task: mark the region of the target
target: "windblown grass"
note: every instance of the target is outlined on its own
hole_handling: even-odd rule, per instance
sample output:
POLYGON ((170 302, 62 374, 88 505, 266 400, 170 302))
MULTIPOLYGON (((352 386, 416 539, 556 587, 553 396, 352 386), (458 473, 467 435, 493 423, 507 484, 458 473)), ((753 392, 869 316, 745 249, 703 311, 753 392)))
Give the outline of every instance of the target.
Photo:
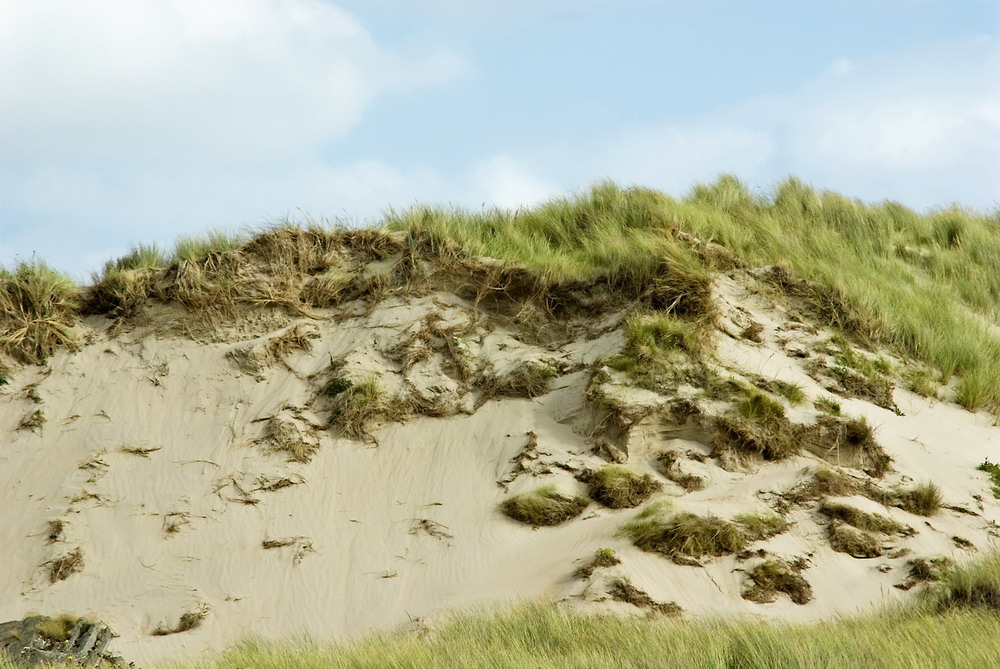
MULTIPOLYGON (((993 607, 992 593, 1000 586, 1000 562, 994 557, 951 573, 917 605, 889 608, 867 615, 822 623, 790 625, 748 621, 696 621, 666 617, 646 618, 574 614, 546 604, 533 604, 509 610, 462 615, 446 622, 428 636, 382 633, 352 644, 328 645, 305 641, 293 644, 249 640, 218 657, 177 665, 178 669, 286 669, 405 667, 416 669, 471 667, 561 669, 572 667, 664 667, 670 669, 852 669, 862 667, 913 669, 920 667, 984 667, 996 665, 996 639, 1000 633, 1000 618, 993 607)), ((803 584, 777 583, 805 597, 803 584)))
POLYGON ((71 330, 78 313, 77 289, 69 279, 40 262, 21 262, 11 271, 0 269, 0 351, 22 362, 33 364, 42 363, 60 347, 72 347, 76 340, 71 330))

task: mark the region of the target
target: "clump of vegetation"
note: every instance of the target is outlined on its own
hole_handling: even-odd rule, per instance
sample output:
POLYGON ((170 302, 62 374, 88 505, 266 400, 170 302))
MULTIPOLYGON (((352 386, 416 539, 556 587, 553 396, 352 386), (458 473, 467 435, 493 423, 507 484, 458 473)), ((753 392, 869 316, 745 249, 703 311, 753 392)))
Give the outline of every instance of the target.
POLYGON ((732 521, 741 527, 745 536, 748 541, 756 541, 769 538, 787 531, 789 524, 782 516, 772 513, 763 514, 757 513, 744 513, 734 517, 732 521))
POLYGON ((982 609, 995 615, 1000 613, 1000 555, 995 553, 978 562, 945 572, 941 580, 944 587, 930 592, 928 598, 930 607, 937 612, 958 609, 982 609))
POLYGON ((41 364, 59 348, 73 348, 76 340, 72 330, 79 314, 78 290, 71 280, 40 262, 21 262, 11 271, 0 268, 0 351, 24 363, 41 364))
POLYGON ((940 487, 931 482, 925 482, 908 489, 897 491, 898 499, 897 504, 900 508, 920 516, 932 516, 939 511, 943 503, 940 487))
POLYGON ((909 569, 907 577, 902 583, 896 583, 894 587, 904 590, 910 590, 919 583, 930 582, 939 582, 949 574, 955 567, 954 562, 946 556, 928 559, 922 558, 912 559, 907 562, 909 569))
POLYGON ((800 448, 802 430, 787 420, 783 405, 760 391, 749 389, 736 405, 736 414, 720 416, 715 421, 716 432, 714 442, 714 454, 718 455, 728 452, 743 456, 757 457, 769 461, 777 461, 798 453, 800 448))
POLYGON ((977 466, 977 470, 987 472, 992 483, 992 492, 995 498, 1000 499, 1000 464, 990 462, 988 458, 984 460, 984 462, 977 466))
POLYGON ((771 559, 756 565, 748 574, 749 586, 743 591, 742 598, 758 603, 770 603, 775 601, 780 593, 787 594, 794 603, 803 605, 812 600, 813 595, 811 587, 807 580, 798 573, 798 571, 782 560, 771 559))
POLYGON ((696 475, 684 473, 677 465, 679 455, 677 451, 669 450, 658 454, 656 460, 661 466, 664 476, 670 480, 678 484, 689 492, 705 489, 705 478, 696 475))
POLYGON ((66 579, 83 569, 84 561, 82 550, 78 547, 72 551, 56 558, 47 563, 49 570, 49 578, 51 583, 55 583, 66 579))
POLYGON ((595 551, 594 557, 588 562, 578 568, 574 572, 574 576, 580 579, 589 579, 597 568, 609 568, 618 565, 621 561, 613 550, 609 548, 603 548, 595 551))
POLYGON ((845 420, 829 416, 821 416, 815 427, 810 432, 804 443, 805 447, 820 456, 841 465, 859 468, 872 476, 881 477, 889 470, 891 459, 875 438, 875 429, 865 418, 845 420))
POLYGON ((504 501, 500 506, 502 512, 510 518, 536 527, 558 525, 579 515, 589 503, 585 497, 564 494, 553 485, 548 485, 537 488, 531 492, 515 495, 504 501))
POLYGON ((704 387, 710 374, 700 360, 704 325, 669 313, 654 313, 638 313, 630 317, 624 328, 625 344, 624 351, 606 361, 608 367, 628 374, 633 383, 640 387, 658 392, 669 392, 684 383, 704 387))
POLYGON ((804 388, 799 384, 778 379, 772 379, 756 376, 753 380, 758 387, 768 392, 781 396, 793 406, 797 406, 805 402, 806 396, 804 388))
POLYGON ((42 428, 47 420, 42 410, 36 409, 37 410, 23 416, 16 429, 19 431, 22 430, 29 430, 33 432, 36 432, 42 428))
POLYGON ((617 509, 634 507, 645 502, 655 492, 661 489, 662 485, 648 473, 640 474, 623 466, 615 465, 609 465, 588 474, 587 481, 591 498, 608 507, 617 509))
POLYGON ((64 613, 56 617, 52 618, 51 617, 38 623, 35 629, 43 638, 53 642, 60 643, 67 640, 75 627, 80 622, 81 618, 72 614, 64 613))
POLYGON ((634 586, 628 578, 618 578, 611 583, 607 592, 614 600, 631 604, 636 607, 649 609, 654 612, 670 616, 680 615, 684 609, 674 602, 661 603, 654 600, 644 591, 634 586))
POLYGON ((534 398, 547 393, 557 372, 548 364, 524 360, 504 375, 500 376, 490 373, 483 374, 482 385, 482 399, 497 397, 519 397, 534 398))
POLYGON ((841 416, 841 404, 831 398, 825 397, 818 397, 814 402, 814 406, 819 410, 827 413, 833 416, 841 416))
POLYGON ((830 496, 835 497, 853 495, 859 491, 859 485, 855 480, 841 472, 829 469, 820 469, 813 473, 809 480, 802 482, 794 487, 783 495, 786 500, 794 504, 800 504, 830 496))
POLYGON ((208 606, 204 605, 194 610, 183 613, 176 624, 171 627, 161 625, 152 631, 152 636, 163 636, 185 632, 200 627, 209 612, 208 606))
POLYGON ((880 539, 873 534, 839 523, 831 523, 829 536, 832 549, 847 554, 855 558, 864 559, 882 556, 882 547, 880 539))
POLYGON ((660 508, 652 507, 644 510, 622 528, 624 533, 641 549, 662 554, 669 557, 682 556, 697 558, 707 555, 716 556, 739 552, 745 548, 747 541, 742 529, 736 524, 714 516, 700 516, 686 511, 666 516, 660 508))
POLYGON ((906 530, 905 526, 885 516, 878 514, 865 512, 846 504, 828 501, 820 506, 820 512, 835 521, 840 521, 864 531, 892 534, 900 534, 906 530))
POLYGON ((335 396, 330 418, 330 424, 339 428, 344 436, 353 439, 359 439, 366 435, 369 425, 381 415, 385 408, 385 397, 376 377, 372 376, 357 382, 352 382, 351 386, 335 396))

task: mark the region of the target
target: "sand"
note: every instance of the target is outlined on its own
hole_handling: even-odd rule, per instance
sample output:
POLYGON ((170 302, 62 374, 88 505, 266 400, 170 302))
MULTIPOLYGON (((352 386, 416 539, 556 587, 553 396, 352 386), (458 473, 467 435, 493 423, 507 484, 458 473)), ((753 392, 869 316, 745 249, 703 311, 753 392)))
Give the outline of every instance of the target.
MULTIPOLYGON (((867 418, 894 463, 884 486, 934 480, 954 507, 927 519, 856 496, 845 500, 914 528, 913 536, 886 538, 885 556, 858 560, 829 547, 826 519, 806 505, 789 511, 790 531, 750 546, 787 561, 802 559, 815 598, 803 606, 782 595, 767 605, 742 599, 747 572, 761 558, 722 556, 688 567, 637 549, 618 531, 638 510, 611 510, 593 502, 579 517, 559 527, 534 529, 503 516, 497 506, 511 495, 553 482, 569 493, 587 494, 573 473, 607 464, 593 449, 599 412, 586 398, 595 363, 619 351, 624 341, 614 313, 570 341, 525 343, 513 329, 487 321, 472 305, 446 292, 417 298, 387 298, 370 310, 358 302, 319 312, 321 318, 253 317, 193 338, 161 326, 176 315, 168 307, 154 307, 154 325, 112 333, 110 320, 92 317, 81 326, 82 347, 53 356, 46 367, 20 367, 0 393, 0 485, 5 491, 0 536, 7 547, 0 575, 0 620, 18 619, 29 612, 86 614, 104 620, 119 634, 111 649, 137 663, 185 659, 224 649, 248 636, 346 640, 377 630, 428 624, 450 612, 527 600, 556 600, 573 609, 645 612, 608 596, 609 583, 624 577, 656 601, 678 603, 687 617, 738 616, 797 621, 829 619, 914 595, 892 586, 906 579, 909 558, 945 556, 960 562, 996 546, 1000 508, 978 463, 1000 459, 1000 431, 991 415, 969 413, 951 403, 895 390, 896 413, 859 399, 837 398, 845 414, 867 418), (381 418, 361 439, 348 439, 327 427, 330 400, 321 394, 333 360, 347 361, 341 373, 355 380, 375 376, 387 392, 433 401, 439 414, 381 418), (501 374, 524 360, 541 361, 559 370, 549 392, 534 398, 483 398, 462 378, 461 363, 490 364, 501 374), (622 562, 581 580, 573 572, 600 548, 613 548, 622 562), (406 340, 429 325, 458 328, 444 347, 406 340), (80 570, 53 583, 52 563, 78 549, 83 558, 80 570), (291 440, 315 451, 308 463, 276 447, 291 440), (536 446, 518 476, 514 461, 531 442, 536 446)), ((776 496, 829 464, 809 455, 727 471, 713 458, 684 457, 678 466, 707 480, 704 490, 689 492, 665 478, 654 457, 667 447, 705 457, 711 450, 697 430, 672 429, 655 410, 667 402, 658 394, 629 387, 611 372, 604 391, 635 407, 637 420, 622 443, 630 467, 655 476, 677 509, 726 517, 749 511, 769 511, 776 496)), ((789 415, 802 423, 817 419, 812 399, 835 396, 809 375, 803 353, 829 333, 795 321, 785 310, 730 277, 716 287, 722 315, 715 343, 720 371, 735 378, 757 376, 800 383, 810 400, 789 415), (738 337, 751 320, 763 324, 760 344, 738 337)))

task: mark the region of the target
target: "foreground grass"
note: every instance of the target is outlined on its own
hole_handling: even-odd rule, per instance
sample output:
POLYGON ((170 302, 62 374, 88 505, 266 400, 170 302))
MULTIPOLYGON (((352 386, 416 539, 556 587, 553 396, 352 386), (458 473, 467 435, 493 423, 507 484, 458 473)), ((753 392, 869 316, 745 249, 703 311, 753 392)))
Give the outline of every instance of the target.
POLYGON ((910 669, 997 666, 995 640, 1000 632, 1000 619, 994 614, 972 611, 947 614, 878 618, 803 626, 782 626, 763 624, 693 623, 670 619, 656 620, 570 615, 547 606, 533 606, 508 614, 484 615, 454 621, 428 640, 413 638, 380 638, 352 646, 325 647, 309 643, 297 645, 275 645, 248 641, 215 660, 176 666, 188 669, 437 668, 441 667, 546 668, 589 668, 612 667, 755 669, 805 669, 870 667, 910 669))
POLYGON ((751 669, 824 669, 866 667, 918 669, 998 666, 996 639, 1000 633, 1000 555, 993 556, 948 573, 939 587, 924 592, 915 603, 856 618, 814 624, 787 625, 756 622, 688 621, 669 618, 586 616, 563 611, 552 605, 534 604, 509 611, 460 616, 425 637, 386 634, 348 645, 322 645, 311 642, 273 644, 260 641, 247 641, 215 659, 175 665, 175 669, 419 668, 423 667, 566 668, 625 667, 751 669))

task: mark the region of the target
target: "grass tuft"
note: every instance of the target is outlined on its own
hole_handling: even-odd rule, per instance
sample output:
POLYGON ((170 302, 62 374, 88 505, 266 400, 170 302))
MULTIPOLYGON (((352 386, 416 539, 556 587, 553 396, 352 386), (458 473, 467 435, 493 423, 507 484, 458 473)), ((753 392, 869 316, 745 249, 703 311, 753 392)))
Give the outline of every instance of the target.
POLYGON ((812 600, 813 595, 811 585, 798 572, 785 562, 781 560, 766 560, 753 568, 748 574, 749 586, 742 594, 743 598, 758 603, 770 603, 776 601, 778 593, 786 593, 795 604, 803 605, 812 600))
POLYGON ((0 269, 0 351, 28 364, 41 364, 59 348, 73 348, 76 340, 72 330, 79 312, 78 290, 71 280, 40 262, 21 262, 11 271, 0 269))
POLYGON ((500 505, 501 511, 510 518, 536 527, 558 525, 579 515, 589 503, 585 497, 567 495, 561 492, 553 485, 539 487, 530 492, 516 495, 509 498, 500 505))
POLYGON ((655 492, 661 489, 662 485, 648 473, 640 474, 622 466, 614 465, 609 465, 591 473, 588 480, 590 497, 596 501, 610 508, 631 508, 643 503, 655 492))
POLYGON ((733 521, 742 528, 744 534, 748 541, 756 541, 766 539, 782 533, 788 530, 790 524, 781 516, 776 514, 744 513, 734 517, 733 521))
POLYGON ((36 627, 36 631, 44 638, 52 642, 59 643, 66 641, 81 618, 71 614, 65 613, 56 617, 47 619, 40 622, 36 627))
POLYGON ((355 382, 334 397, 330 420, 330 424, 339 428, 344 436, 351 439, 359 439, 367 435, 369 425, 382 414, 385 408, 385 399, 384 394, 379 385, 377 377, 372 376, 365 379, 355 382))
POLYGON ((937 513, 941 508, 943 501, 940 489, 937 485, 931 482, 925 482, 908 489, 898 490, 898 507, 920 516, 931 516, 937 513))
POLYGON ((995 498, 1000 499, 1000 464, 990 462, 989 459, 984 459, 984 462, 977 466, 977 470, 982 471, 987 473, 992 484, 992 492, 995 498))
POLYGON ((653 512, 639 515, 623 527, 623 531, 640 549, 665 555, 669 557, 684 556, 698 558, 706 555, 717 556, 739 552, 745 548, 747 539, 738 525, 720 518, 709 516, 701 516, 688 512, 683 512, 664 517, 661 513, 653 512))

